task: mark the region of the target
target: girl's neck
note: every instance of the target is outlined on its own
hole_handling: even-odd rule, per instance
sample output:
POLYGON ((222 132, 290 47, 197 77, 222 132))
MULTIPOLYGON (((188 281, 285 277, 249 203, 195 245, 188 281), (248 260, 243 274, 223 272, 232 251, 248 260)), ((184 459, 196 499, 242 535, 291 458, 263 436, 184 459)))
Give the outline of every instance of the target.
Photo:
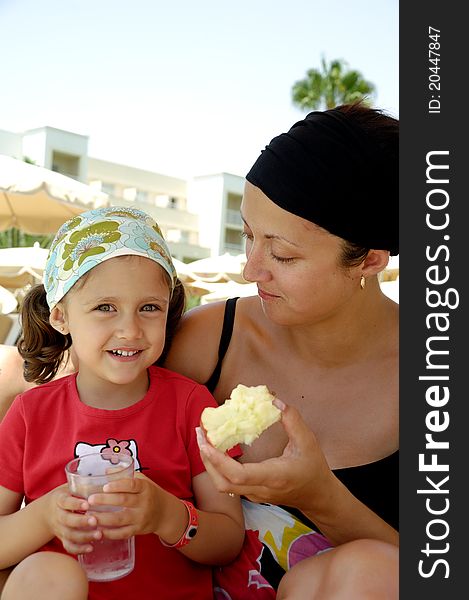
POLYGON ((76 383, 79 396, 82 403, 95 408, 110 410, 117 410, 129 407, 140 401, 146 394, 149 387, 150 379, 148 371, 146 369, 138 379, 128 384, 119 384, 100 379, 93 377, 88 377, 86 373, 79 371, 77 375, 76 383))

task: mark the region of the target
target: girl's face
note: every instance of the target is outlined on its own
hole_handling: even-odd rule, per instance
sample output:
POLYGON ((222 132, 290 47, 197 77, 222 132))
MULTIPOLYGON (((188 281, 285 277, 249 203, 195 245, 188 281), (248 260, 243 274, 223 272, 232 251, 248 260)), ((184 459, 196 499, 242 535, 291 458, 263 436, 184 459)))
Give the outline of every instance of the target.
POLYGON ((274 322, 283 325, 301 325, 319 322, 335 315, 348 302, 355 291, 360 289, 358 268, 347 269, 340 265, 342 240, 318 226, 286 211, 275 204, 258 188, 246 181, 241 210, 243 220, 247 261, 244 270, 244 279, 256 283, 265 314, 274 322))
POLYGON ((133 384, 147 378, 146 369, 158 359, 164 347, 166 323, 170 296, 168 284, 163 269, 151 259, 134 256, 125 256, 110 259, 93 268, 83 282, 79 280, 66 297, 52 312, 61 311, 65 326, 65 333, 70 332, 74 351, 77 356, 81 380, 110 382, 116 384, 133 384))

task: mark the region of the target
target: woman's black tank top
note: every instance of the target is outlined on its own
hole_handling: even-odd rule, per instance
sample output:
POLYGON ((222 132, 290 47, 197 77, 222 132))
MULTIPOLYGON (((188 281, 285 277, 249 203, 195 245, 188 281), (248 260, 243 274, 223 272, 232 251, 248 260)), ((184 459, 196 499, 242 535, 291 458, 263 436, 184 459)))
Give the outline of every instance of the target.
MULTIPOLYGON (((338 469, 333 471, 337 478, 347 487, 352 494, 393 527, 398 530, 398 510, 399 450, 386 457, 368 464, 346 468, 338 469)), ((220 377, 223 360, 229 346, 233 330, 237 297, 226 300, 224 318, 218 353, 218 362, 212 374, 205 385, 213 394, 220 377)), ((312 526, 301 512, 289 507, 285 507, 304 522, 312 526)))

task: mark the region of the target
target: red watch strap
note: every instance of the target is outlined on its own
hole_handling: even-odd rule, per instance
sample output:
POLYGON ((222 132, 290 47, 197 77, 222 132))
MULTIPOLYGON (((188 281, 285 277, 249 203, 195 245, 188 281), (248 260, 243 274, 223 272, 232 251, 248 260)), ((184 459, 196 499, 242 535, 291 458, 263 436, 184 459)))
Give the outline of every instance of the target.
POLYGON ((160 539, 163 546, 177 549, 182 547, 186 545, 193 539, 197 532, 198 526, 198 513, 196 509, 192 503, 188 501, 182 500, 181 501, 185 506, 188 512, 189 517, 188 524, 184 532, 181 537, 177 542, 173 544, 169 544, 160 539))

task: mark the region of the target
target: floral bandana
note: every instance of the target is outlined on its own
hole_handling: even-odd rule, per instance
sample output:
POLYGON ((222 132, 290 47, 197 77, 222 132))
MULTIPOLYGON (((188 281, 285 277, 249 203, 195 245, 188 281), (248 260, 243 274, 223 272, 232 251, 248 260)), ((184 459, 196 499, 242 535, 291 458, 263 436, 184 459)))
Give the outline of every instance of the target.
POLYGON ((76 282, 86 273, 104 261, 118 256, 131 255, 141 256, 153 260, 167 272, 170 278, 170 291, 174 290, 177 276, 168 247, 156 222, 147 214, 137 209, 117 206, 112 206, 87 211, 69 220, 60 227, 52 243, 45 268, 44 283, 50 310, 62 299, 76 282))

